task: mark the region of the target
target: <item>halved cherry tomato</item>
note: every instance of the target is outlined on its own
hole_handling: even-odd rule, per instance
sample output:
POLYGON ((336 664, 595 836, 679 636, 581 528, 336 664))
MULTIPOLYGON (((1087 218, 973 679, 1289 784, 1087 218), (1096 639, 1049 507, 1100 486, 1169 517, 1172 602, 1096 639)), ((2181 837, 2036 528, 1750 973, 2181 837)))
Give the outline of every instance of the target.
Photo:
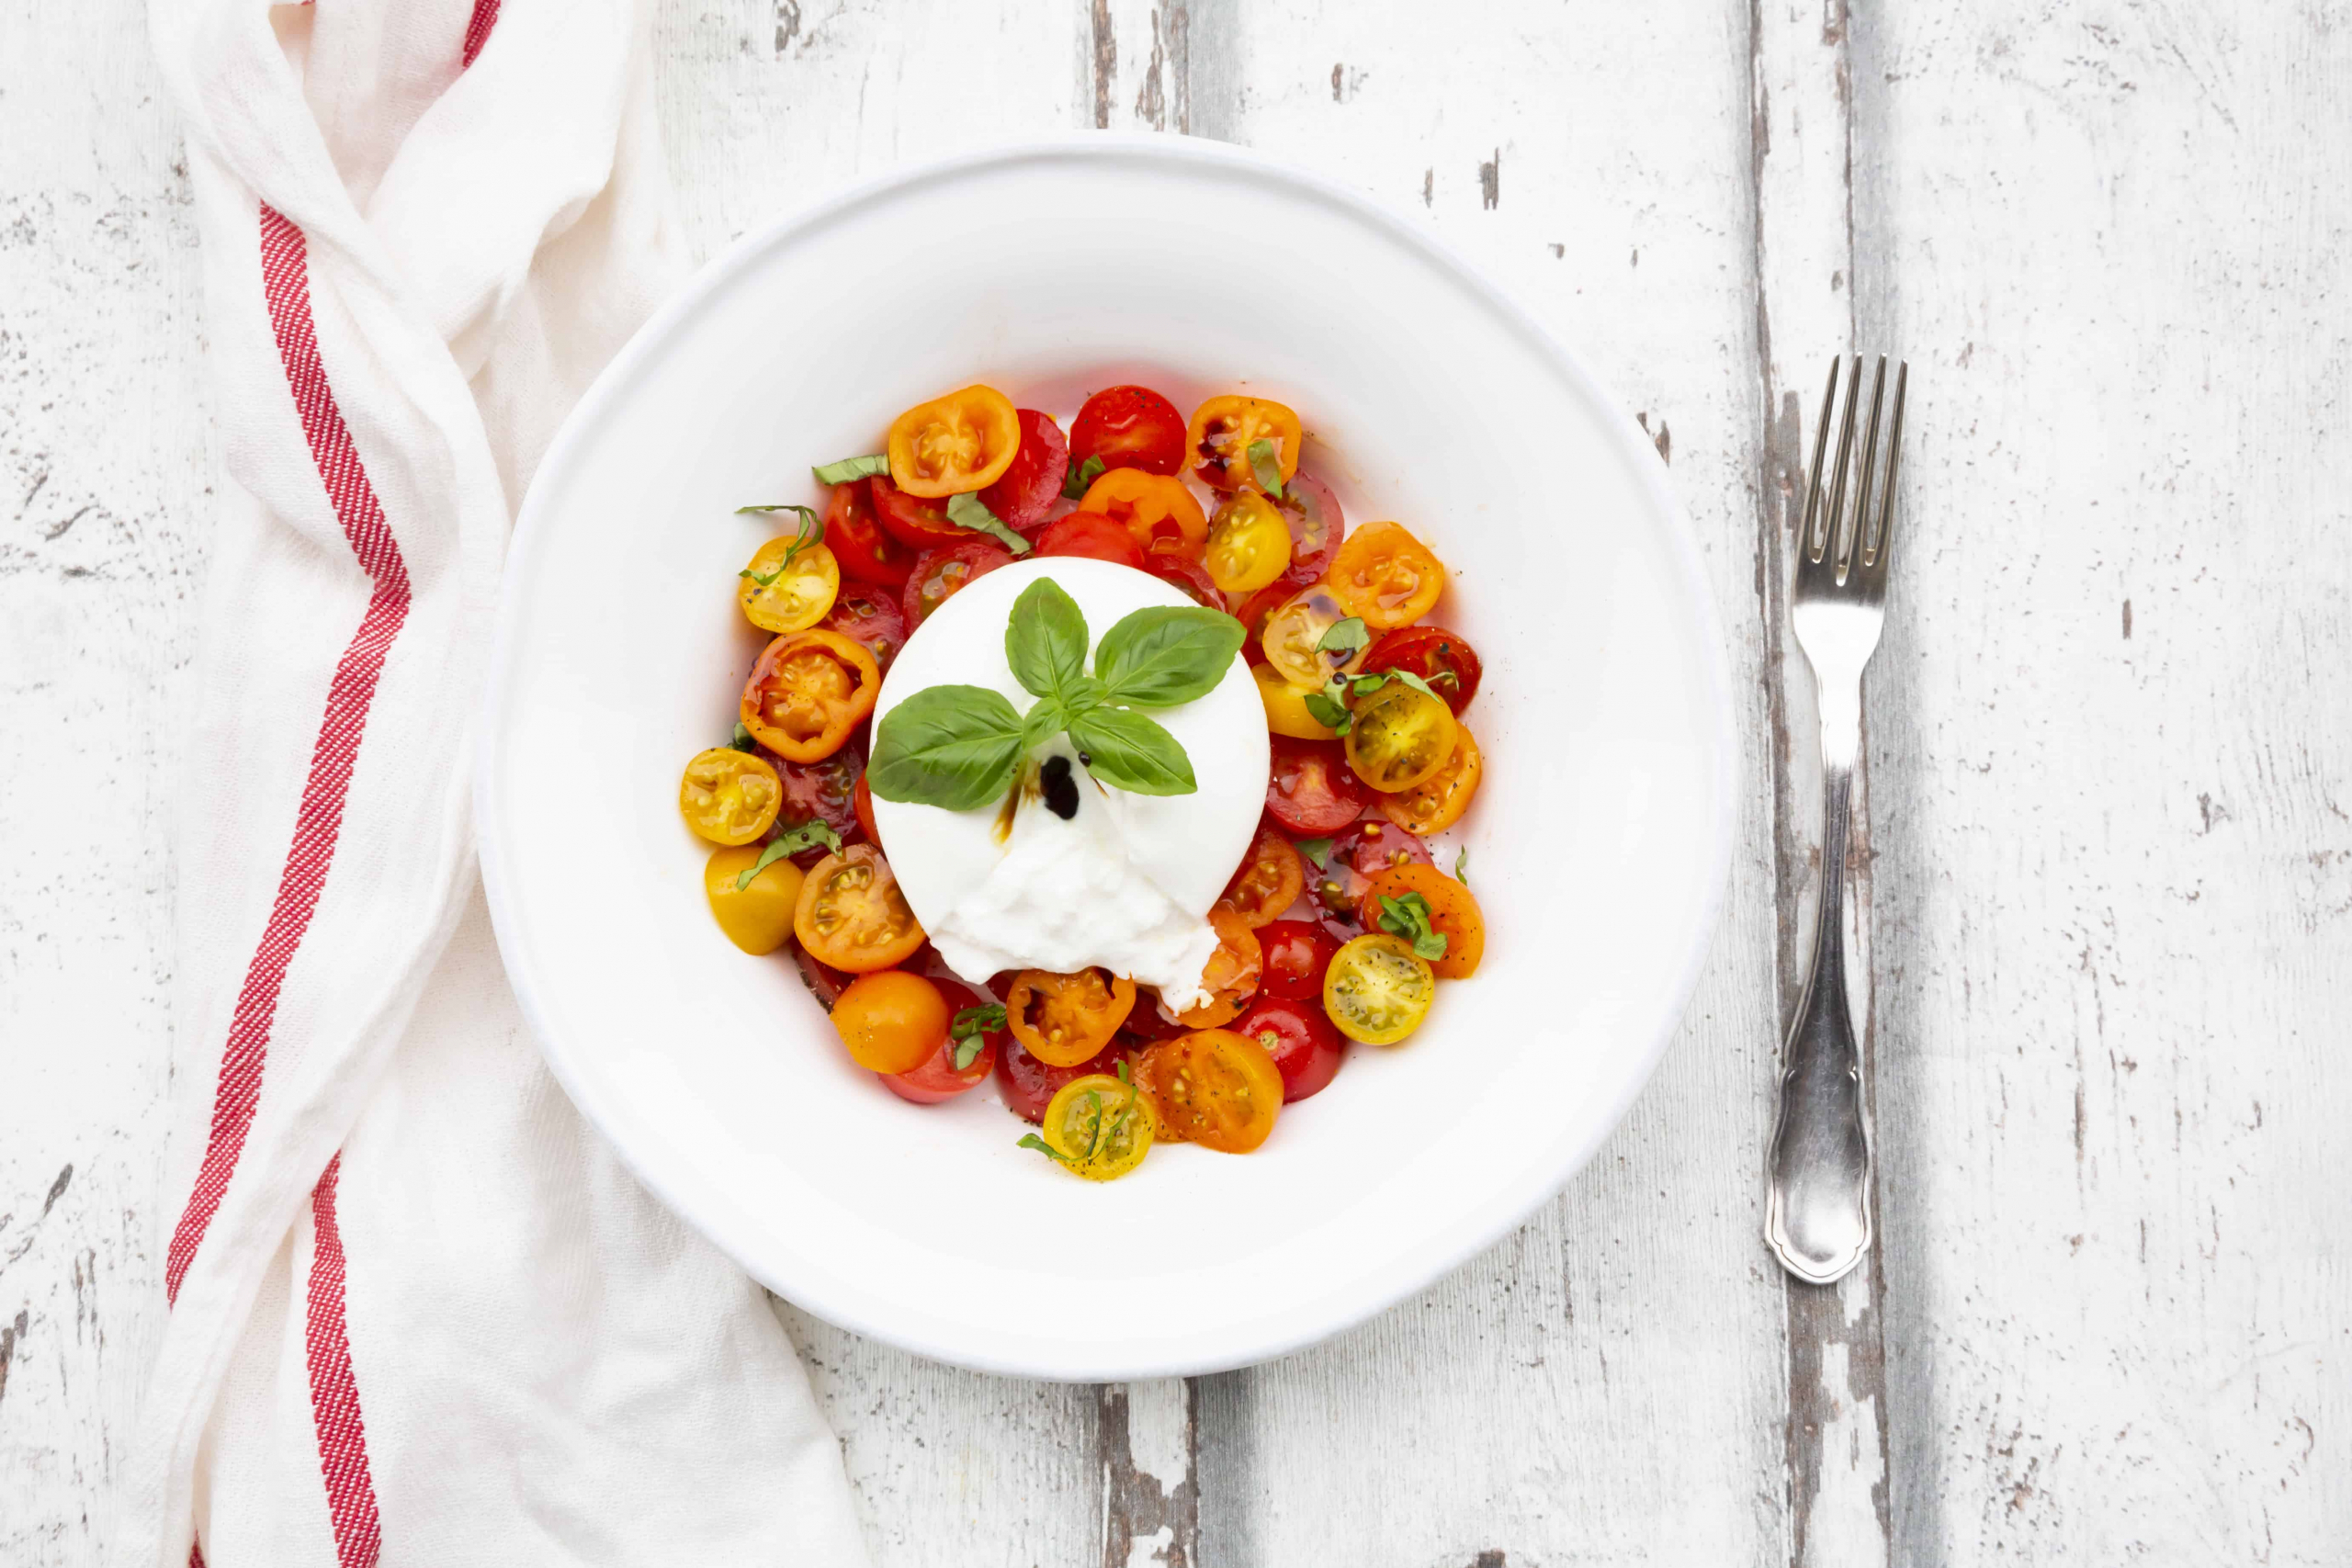
POLYGON ((1317 479, 1301 471, 1284 482, 1283 492, 1277 502, 1293 538, 1291 563, 1283 577, 1302 585, 1321 580, 1345 535, 1344 516, 1334 493, 1317 479))
POLYGON ((795 914, 794 931, 803 947, 820 963, 855 975, 887 969, 905 959, 922 945, 925 937, 882 852, 875 846, 857 843, 822 860, 808 874, 795 914))
POLYGON ((844 990, 831 1010, 831 1020, 853 1059, 868 1070, 882 1074, 904 1073, 918 1067, 936 1052, 947 1036, 951 1018, 945 998, 932 980, 897 969, 885 969, 862 975, 844 990))
POLYGON ((1183 466, 1185 423, 1176 407, 1159 393, 1139 386, 1127 385, 1111 388, 1089 397, 1070 425, 1069 464, 1078 467, 1090 457, 1100 458, 1106 469, 1132 468, 1157 475, 1174 475, 1183 466))
POLYGON ((1331 628, 1349 617, 1349 612, 1324 584, 1315 584, 1295 592, 1268 616, 1260 641, 1269 664, 1286 680, 1306 691, 1322 688, 1335 673, 1356 673, 1363 660, 1367 648, 1360 643, 1351 648, 1324 649, 1323 640, 1331 628))
POLYGON ((853 798, 853 812, 866 840, 879 844, 879 836, 875 824, 870 786, 861 769, 853 798))
POLYGON ((802 544, 797 534, 775 536, 763 545, 739 576, 739 602, 747 619, 763 630, 779 634, 797 631, 817 625, 831 608, 840 587, 841 573, 832 551, 822 543, 802 544))
POLYGON ((1020 434, 1019 446, 1012 463, 999 479, 980 492, 979 501, 1006 525, 1023 533, 1040 525, 1060 492, 1066 476, 1068 444, 1059 427, 1050 416, 1035 410, 1016 410, 1020 434))
POLYGON ((782 802, 782 787, 775 768, 764 760, 729 746, 702 751, 689 761, 682 777, 678 806, 685 823, 697 835, 715 843, 732 846, 749 843, 763 835, 775 820, 782 802))
POLYGON ((1409 945, 1393 935, 1382 933, 1358 936, 1343 945, 1327 971, 1323 994, 1324 1010, 1342 1033, 1368 1044, 1393 1044, 1405 1039, 1425 1021, 1435 997, 1436 980, 1430 964, 1414 954, 1409 945))
POLYGON ((1259 484, 1250 449, 1258 441, 1271 441, 1281 479, 1285 482, 1297 471, 1302 429, 1296 412, 1278 402, 1234 394, 1211 398, 1195 411, 1186 431, 1186 449, 1197 478, 1213 488, 1228 491, 1259 484))
POLYGON ((1345 739, 1346 757, 1356 773, 1376 791, 1394 792, 1411 788, 1441 772, 1453 751, 1459 728, 1446 703, 1399 681, 1389 681, 1373 691, 1350 700, 1353 721, 1345 739))
POLYGON ((1374 818, 1356 822, 1335 836, 1322 856, 1323 864, 1310 875, 1308 895, 1325 928, 1341 942, 1362 933, 1356 909, 1372 877, 1393 867, 1430 864, 1430 852, 1421 839, 1392 823, 1374 818))
POLYGON ((1001 477, 1012 465, 1021 442, 1022 432, 1017 412, 1009 399, 993 388, 977 384, 910 408, 892 423, 887 443, 892 481, 901 489, 920 497, 944 497, 985 488, 1001 477))
POLYGON ((1350 534, 1338 549, 1327 576, 1332 594, 1375 631, 1405 626, 1419 619, 1433 608, 1444 584, 1444 569, 1434 555, 1405 528, 1392 522, 1373 522, 1350 534))
POLYGON ((1080 510, 1069 513, 1046 526, 1039 536, 1035 551, 1037 557, 1084 557, 1143 569, 1147 563, 1144 550, 1126 528, 1105 515, 1080 510))
POLYGON ((1320 997, 1325 972, 1340 942, 1312 920, 1277 920, 1259 929, 1262 955, 1261 995, 1291 1000, 1314 1000, 1320 997))
POLYGON ((1091 967, 1073 975, 1024 969, 1015 981, 1004 1003, 1012 1032, 1030 1054, 1049 1066, 1074 1066, 1091 1058, 1107 1045, 1135 1005, 1136 992, 1133 980, 1091 967))
POLYGON ((946 1001, 950 1018, 949 1035, 931 1056, 911 1070, 880 1076, 884 1086, 901 1099, 919 1104, 939 1104, 974 1089, 993 1071, 999 1046, 1007 1039, 1007 1031, 971 1029, 964 1040, 954 1037, 957 1022, 973 1010, 989 1006, 993 1001, 959 982, 933 976, 932 981, 946 1001), (969 1054, 961 1068, 956 1063, 968 1049, 969 1054))
POLYGON ((826 542, 834 554, 841 572, 849 578, 893 589, 902 583, 913 561, 913 551, 880 525, 868 479, 834 486, 825 516, 826 542))
POLYGON ((1007 1108, 1028 1122, 1040 1122, 1053 1097, 1069 1082, 1091 1072, 1114 1072, 1118 1062, 1132 1062, 1135 1055, 1127 1046, 1115 1043, 1089 1062, 1068 1067, 1054 1067, 1039 1061, 1015 1040, 1006 1039, 1000 1044, 996 1070, 999 1091, 1007 1108))
POLYGON ((1336 833, 1362 814, 1368 792, 1348 766, 1340 747, 1336 742, 1318 742, 1277 736, 1271 739, 1272 757, 1266 810, 1282 827, 1297 835, 1314 837, 1336 833))
POLYGON ((820 625, 865 647, 875 659, 878 669, 886 673, 906 637, 908 628, 899 599, 878 589, 852 583, 845 588, 820 625))
POLYGON ((1257 990, 1262 962, 1261 951, 1254 931, 1238 910, 1221 903, 1211 909, 1207 919, 1220 940, 1204 969, 1200 985, 1209 994, 1207 999, 1175 1015, 1179 1021, 1194 1029, 1206 1029, 1227 1022, 1238 1014, 1249 998, 1257 990))
POLYGON ((706 898, 722 932, 741 951, 757 956, 773 952, 791 938, 793 916, 804 874, 787 859, 773 861, 756 872, 747 886, 738 886, 744 874, 754 871, 763 852, 760 846, 748 844, 716 850, 706 863, 706 898))
POLYGON ((1366 673, 1386 671, 1403 671, 1420 677, 1458 716, 1467 708, 1478 687, 1484 667, 1476 652, 1458 634, 1440 626, 1418 626, 1385 633, 1371 645, 1362 667, 1366 673))
POLYGON ((1251 673, 1261 699, 1270 733, 1304 739, 1332 739, 1335 732, 1315 718, 1305 704, 1308 692, 1287 682, 1266 664, 1252 665, 1251 673))
POLYGON ((1101 513, 1125 527, 1145 552, 1169 547, 1191 558, 1199 559, 1210 527, 1200 505, 1180 479, 1129 468, 1108 469, 1090 486, 1079 505, 1082 512, 1101 513))
MULTIPOLYGON (((854 840, 863 829, 855 811, 855 795, 863 782, 865 758, 861 747, 852 744, 814 763, 780 762, 777 769, 783 790, 783 805, 778 815, 778 824, 788 829, 820 818, 839 836, 854 840)), ((812 866, 829 852, 819 843, 790 857, 803 868, 812 866)))
POLYGON ((762 744, 786 761, 804 763, 820 761, 842 748, 856 727, 873 709, 880 681, 878 665, 865 646, 831 631, 810 629, 776 637, 761 654, 739 704, 741 722, 762 744))
POLYGON ((1121 1027, 1121 1040, 1147 1043, 1188 1032, 1188 1027, 1168 1011, 1157 989, 1147 985, 1137 988, 1137 1000, 1121 1027))
POLYGON ((1237 595, 1251 593, 1282 579, 1291 563, 1292 535, 1281 513, 1261 492, 1244 489, 1220 506, 1212 523, 1204 558, 1212 579, 1221 591, 1237 595))
POLYGON ((1233 908, 1251 929, 1262 928, 1277 919, 1300 897, 1306 883, 1300 854, 1272 823, 1262 821, 1242 862, 1224 893, 1221 903, 1233 908))
POLYGON ((1065 1169, 1089 1180, 1106 1181, 1126 1175, 1141 1163, 1152 1145, 1156 1124, 1153 1111, 1135 1085, 1112 1075, 1094 1073, 1071 1080, 1057 1092, 1045 1111, 1041 1125, 1042 1138, 1065 1169))
POLYGON ((1444 954, 1428 961, 1433 972, 1442 978, 1468 978, 1476 973, 1483 955, 1485 931, 1482 911, 1465 886, 1428 864, 1408 864, 1382 871, 1371 878, 1359 901, 1357 918, 1367 932, 1385 931, 1383 899, 1401 900, 1412 894, 1419 894, 1428 905, 1430 928, 1448 940, 1444 954))
POLYGON ((1246 648, 1261 649, 1264 633, 1272 614, 1297 593, 1301 585, 1292 583, 1286 577, 1260 591, 1246 600, 1240 607, 1233 612, 1244 627, 1246 648))
POLYGON ((1177 587, 1204 607, 1226 613, 1228 604, 1202 565, 1178 552, 1155 547, 1146 553, 1145 570, 1177 587))
POLYGON ((797 944, 792 950, 792 955, 805 985, 811 994, 828 1012, 856 976, 820 962, 797 944))
POLYGON ((1135 1073, 1164 1134, 1223 1152, 1244 1154, 1261 1146, 1274 1126, 1284 1093, 1283 1078, 1265 1048, 1255 1040, 1220 1028, 1209 1028, 1156 1043, 1144 1053, 1135 1073))
POLYGON ((1476 791, 1483 774, 1482 758, 1470 728, 1457 721, 1455 747, 1444 765, 1434 774, 1408 789, 1381 796, 1378 805, 1384 815, 1411 834, 1427 835, 1440 832, 1458 822, 1476 791))
POLYGON ((919 558, 902 591, 902 615, 909 636, 944 600, 978 577, 1012 562, 1012 553, 991 540, 965 534, 957 543, 927 551, 919 558))
POLYGON ((1232 1027, 1232 1032, 1256 1042, 1266 1051, 1283 1079, 1285 1104, 1308 1098, 1329 1085, 1341 1064, 1347 1042, 1315 1001, 1261 998, 1232 1027))
POLYGON ((897 486, 888 478, 876 475, 869 480, 876 516, 882 530, 915 552, 951 547, 975 538, 973 532, 947 519, 944 500, 922 498, 897 486))

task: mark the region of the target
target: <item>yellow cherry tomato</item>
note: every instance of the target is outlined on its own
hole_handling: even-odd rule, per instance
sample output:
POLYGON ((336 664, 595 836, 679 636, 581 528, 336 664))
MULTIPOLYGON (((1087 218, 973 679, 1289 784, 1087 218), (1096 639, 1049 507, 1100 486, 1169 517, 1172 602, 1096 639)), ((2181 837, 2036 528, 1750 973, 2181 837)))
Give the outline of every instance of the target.
POLYGON ((1045 1143, 1066 1169, 1089 1180, 1106 1181, 1126 1175, 1140 1164, 1153 1143, 1155 1119, 1132 1085, 1109 1074, 1090 1074, 1071 1080, 1055 1094, 1043 1117, 1041 1130, 1045 1143))
POLYGON ((1287 524, 1272 502, 1255 490, 1243 490, 1221 505, 1210 522, 1204 564, 1216 586, 1229 596, 1251 593, 1272 583, 1291 564, 1292 536, 1287 524))
POLYGON ((1383 933, 1359 936, 1343 944, 1326 970, 1322 1001, 1328 1016, 1340 1030, 1352 1039, 1370 1044, 1393 1044, 1406 1039, 1424 1021, 1435 998, 1436 979, 1432 969, 1401 938, 1383 933))
POLYGON ((1351 648, 1324 649, 1323 637, 1349 614, 1324 584, 1310 585, 1280 605, 1268 616, 1260 643, 1270 666, 1285 680, 1307 692, 1321 689, 1334 673, 1354 673, 1363 665, 1369 647, 1360 640, 1351 648))
POLYGON ((778 536, 763 544, 739 577, 739 602, 747 618, 755 626, 778 635, 800 631, 816 626, 831 608, 841 585, 838 563, 831 549, 822 543, 799 545, 800 535, 778 536))
POLYGON ((1446 829, 1461 818, 1477 788, 1483 774, 1483 759, 1469 728, 1456 718, 1457 736, 1452 755, 1436 773, 1406 790, 1383 795, 1376 804, 1386 818, 1406 830, 1425 837, 1446 829))
POLYGON ((908 1073, 930 1059, 947 1040, 951 1022, 950 1009, 940 988, 927 978, 894 969, 862 975, 843 989, 833 1007, 831 1018, 848 1052, 859 1066, 880 1074, 908 1073))
POLYGON ((1267 665, 1252 665, 1251 674, 1259 691, 1271 733, 1303 739, 1331 739, 1333 731, 1314 718, 1306 706, 1306 689, 1293 684, 1267 665))
POLYGON ((718 925, 731 942, 748 954, 761 955, 775 952, 792 936, 795 912, 805 874, 787 858, 780 857, 754 873, 763 847, 748 844, 715 850, 705 865, 706 896, 718 925))
POLYGON ((679 800, 681 813, 687 826, 699 836, 715 843, 729 846, 746 844, 764 834, 776 818, 782 800, 782 782, 773 767, 763 759, 732 748, 715 748, 697 754, 688 764, 682 777, 679 800))
POLYGON ((1444 586, 1444 569, 1435 556, 1406 529, 1394 522, 1377 521, 1363 525, 1345 537, 1326 575, 1332 592, 1347 609, 1374 629, 1385 630, 1408 626, 1430 612, 1444 586))
POLYGON ((1357 775, 1377 791, 1406 791, 1433 777, 1444 768, 1455 747, 1458 728, 1450 707, 1441 699, 1394 679, 1351 702, 1352 722, 1345 741, 1346 756, 1357 775))
POLYGON ((892 423, 886 444, 893 484, 917 498, 939 498, 983 489, 1003 475, 1020 447, 1020 426, 1012 400, 993 388, 977 384, 911 408, 892 423))

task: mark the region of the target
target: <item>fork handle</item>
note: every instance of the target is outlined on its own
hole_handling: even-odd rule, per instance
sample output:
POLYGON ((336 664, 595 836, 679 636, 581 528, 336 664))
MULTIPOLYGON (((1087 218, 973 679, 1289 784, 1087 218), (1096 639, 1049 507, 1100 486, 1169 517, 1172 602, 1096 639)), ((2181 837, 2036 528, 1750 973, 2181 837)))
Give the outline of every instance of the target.
POLYGON ((1869 1194, 1871 1156, 1863 1111, 1860 1063, 1845 987, 1842 908, 1855 748, 1841 744, 1842 712, 1834 719, 1825 713, 1825 801, 1821 891, 1812 969, 1785 1043, 1776 1131, 1770 1146, 1766 1240, 1786 1269, 1802 1280, 1826 1284, 1842 1277, 1860 1261, 1872 1239, 1869 1194))

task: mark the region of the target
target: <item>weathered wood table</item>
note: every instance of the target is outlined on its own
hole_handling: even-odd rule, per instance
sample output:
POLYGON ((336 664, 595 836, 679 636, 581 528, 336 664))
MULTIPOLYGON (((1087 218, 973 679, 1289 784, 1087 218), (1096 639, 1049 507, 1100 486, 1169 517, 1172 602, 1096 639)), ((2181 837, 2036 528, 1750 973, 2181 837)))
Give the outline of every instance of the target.
MULTIPOLYGON (((655 32, 669 152, 692 238, 703 251, 845 180, 980 142, 1091 125, 1226 137, 1316 168, 1410 215, 1486 265, 1591 359, 1653 434, 1696 523, 1729 637, 1744 728, 1740 850, 1713 957, 1677 1043, 1627 1123, 1556 1204, 1453 1279, 1315 1352, 1221 1378, 1095 1390, 949 1371, 795 1316, 885 1563, 1317 1565, 2346 1562, 2352 1544, 2352 729, 2341 672, 2352 636, 2352 6, 2025 0, 1847 8, 1841 0, 670 0, 655 32), (1799 436, 1830 354, 1849 347, 1906 353, 1915 374, 1892 618, 1872 674, 1858 930, 1873 950, 1882 1250, 1834 1292, 1786 1284, 1758 1241, 1778 1021, 1803 969, 1801 888, 1816 856, 1810 690, 1786 636, 1781 566, 1799 436)), ((170 1074, 170 750, 218 473, 187 179, 135 0, 14 1, 0 15, 0 1563, 100 1562, 120 1433, 158 1326, 164 1202, 153 1165, 170 1074)))

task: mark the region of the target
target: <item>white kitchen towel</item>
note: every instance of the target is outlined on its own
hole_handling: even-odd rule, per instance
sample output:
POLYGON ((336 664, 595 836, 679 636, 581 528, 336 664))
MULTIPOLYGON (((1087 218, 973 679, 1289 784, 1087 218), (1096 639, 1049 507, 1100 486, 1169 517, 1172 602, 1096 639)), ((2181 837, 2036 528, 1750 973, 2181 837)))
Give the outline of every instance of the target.
POLYGON ((167 1182, 169 1315, 123 1483, 119 1560, 140 1568, 489 1563, 859 1564, 865 1559, 838 1452, 764 1293, 641 1192, 553 1085, 519 1019, 481 904, 469 809, 471 743, 510 513, 558 421, 681 268, 667 214, 641 10, 628 0, 153 0, 153 41, 184 120, 206 273, 210 366, 226 465, 179 776, 177 1004, 186 1145, 167 1182))

